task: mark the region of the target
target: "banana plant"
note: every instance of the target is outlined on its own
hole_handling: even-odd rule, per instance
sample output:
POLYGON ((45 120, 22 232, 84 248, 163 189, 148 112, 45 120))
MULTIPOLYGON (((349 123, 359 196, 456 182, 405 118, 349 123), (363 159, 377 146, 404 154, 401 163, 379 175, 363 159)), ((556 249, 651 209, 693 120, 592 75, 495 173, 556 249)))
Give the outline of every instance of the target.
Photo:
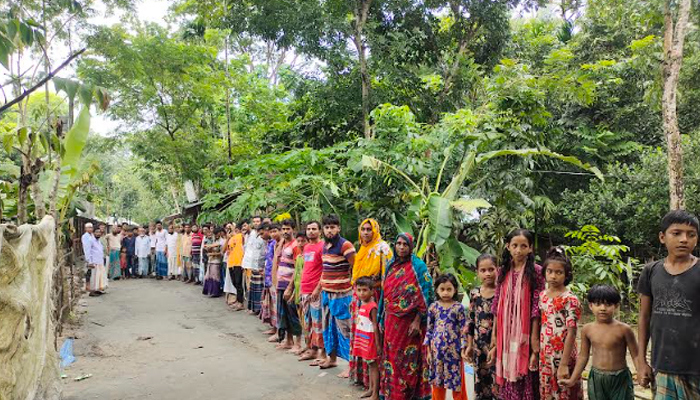
POLYGON ((461 187, 478 166, 498 157, 517 156, 522 157, 543 156, 563 161, 595 174, 599 179, 603 179, 601 172, 595 167, 582 162, 575 157, 563 155, 544 148, 507 149, 484 152, 479 152, 476 146, 470 146, 447 186, 441 190, 440 184, 447 165, 455 147, 454 145, 447 148, 444 153, 444 158, 435 183, 430 185, 427 177, 423 177, 420 184, 402 171, 390 164, 365 154, 362 159, 362 167, 382 173, 398 175, 411 187, 410 195, 413 199, 405 217, 393 215, 398 229, 410 232, 417 228, 416 244, 417 256, 426 258, 427 263, 438 266, 444 271, 459 267, 462 261, 474 266, 478 251, 458 241, 452 233, 456 217, 470 216, 479 209, 487 209, 492 206, 486 199, 480 198, 459 197, 461 187))

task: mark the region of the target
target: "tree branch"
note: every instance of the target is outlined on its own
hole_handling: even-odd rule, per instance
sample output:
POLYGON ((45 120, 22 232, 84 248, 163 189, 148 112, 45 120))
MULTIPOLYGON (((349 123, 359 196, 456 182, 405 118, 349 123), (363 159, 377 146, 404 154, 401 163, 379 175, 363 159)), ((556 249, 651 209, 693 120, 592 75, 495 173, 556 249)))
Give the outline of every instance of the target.
POLYGON ((0 107, 0 114, 1 114, 14 105, 22 101, 26 97, 38 89, 51 79, 61 70, 69 64, 76 58, 86 51, 86 48, 84 48, 73 54, 55 69, 33 86, 25 91, 20 95, 14 99, 0 107))

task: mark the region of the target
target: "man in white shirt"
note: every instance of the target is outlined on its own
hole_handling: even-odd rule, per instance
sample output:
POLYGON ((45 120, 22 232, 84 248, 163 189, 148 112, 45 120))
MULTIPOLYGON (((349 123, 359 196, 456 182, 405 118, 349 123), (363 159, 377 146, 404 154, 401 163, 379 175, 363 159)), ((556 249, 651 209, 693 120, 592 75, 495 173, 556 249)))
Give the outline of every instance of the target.
MULTIPOLYGON (((248 312, 252 314, 251 301, 251 295, 250 290, 251 284, 251 280, 254 279, 253 274, 255 274, 256 283, 257 282, 260 272, 257 267, 256 261, 259 257, 259 253, 263 247, 260 243, 259 230, 263 219, 259 216, 253 216, 252 221, 253 225, 251 230, 246 234, 244 244, 244 255, 242 261, 242 266, 244 270, 244 294, 248 307, 248 312)), ((245 222, 243 226, 247 225, 245 222)))
POLYGON ((166 253, 168 265, 168 269, 167 273, 169 277, 168 280, 173 280, 178 273, 178 241, 179 233, 175 231, 174 227, 172 224, 168 226, 168 232, 166 238, 167 242, 167 246, 166 253))
POLYGON ((148 276, 149 271, 149 259, 151 246, 151 242, 150 237, 145 234, 145 227, 138 227, 138 235, 136 239, 135 245, 135 249, 136 255, 138 262, 138 276, 141 278, 148 276))
POLYGON ((91 241, 94 240, 93 231, 93 223, 86 223, 84 226, 85 231, 81 238, 81 243, 83 251, 84 257, 86 263, 87 269, 85 277, 86 281, 86 290, 89 290, 90 281, 92 273, 92 269, 90 267, 90 257, 91 241))
POLYGON ((148 275, 151 276, 155 275, 156 267, 156 249, 155 251, 156 243, 156 237, 155 233, 156 233, 155 223, 151 222, 149 225, 149 235, 151 252, 149 256, 149 270, 148 275))
POLYGON ((90 296, 97 296, 103 294, 107 286, 107 281, 104 262, 104 249, 102 244, 99 239, 100 239, 102 233, 100 229, 94 231, 94 236, 90 244, 90 263, 88 266, 92 271, 90 282, 90 296))
POLYGON ((161 280, 168 275, 168 265, 166 253, 167 249, 167 232, 162 228, 162 224, 159 220, 156 224, 156 229, 155 236, 156 242, 155 246, 156 256, 156 269, 157 279, 161 280))

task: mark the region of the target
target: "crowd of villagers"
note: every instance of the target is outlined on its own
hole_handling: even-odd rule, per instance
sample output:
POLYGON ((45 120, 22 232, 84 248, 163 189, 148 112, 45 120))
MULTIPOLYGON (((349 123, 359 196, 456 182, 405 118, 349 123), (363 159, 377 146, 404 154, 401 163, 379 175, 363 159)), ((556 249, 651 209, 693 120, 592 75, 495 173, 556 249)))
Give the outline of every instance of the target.
POLYGON ((224 297, 231 311, 246 311, 267 326, 268 341, 320 370, 338 367, 338 358, 349 361, 349 369, 338 375, 365 389, 361 397, 393 400, 444 399, 449 390, 455 400, 467 399, 465 365, 475 376, 474 392, 477 400, 584 399, 582 376, 592 353, 592 365, 587 376, 588 399, 634 400, 633 376, 626 361, 628 351, 635 361, 639 384, 654 387, 655 399, 700 399, 700 265, 692 253, 697 243, 698 219, 685 211, 672 211, 662 220, 659 238, 668 250, 668 257, 645 266, 637 284, 641 299, 638 341, 630 327, 614 318, 622 297, 611 285, 595 285, 586 296, 593 320, 578 330, 583 303, 568 289, 575 271, 563 248, 551 248, 541 266, 535 262, 533 233, 521 228, 509 233, 500 262, 491 254, 482 254, 475 263, 480 284, 460 300, 458 281, 451 273, 433 276, 423 261, 414 254, 414 237, 408 233, 400 233, 391 245, 383 240, 378 222, 368 218, 359 225, 359 248, 341 236, 340 219, 334 215, 306 223, 300 231, 291 218, 278 223, 258 216, 222 227, 189 225, 163 227, 158 223, 121 232, 118 226, 102 237, 104 227, 87 227, 83 240, 91 294, 104 293, 107 281, 141 276, 201 285, 203 296, 224 297), (647 345, 652 342, 651 367, 647 361, 647 345))

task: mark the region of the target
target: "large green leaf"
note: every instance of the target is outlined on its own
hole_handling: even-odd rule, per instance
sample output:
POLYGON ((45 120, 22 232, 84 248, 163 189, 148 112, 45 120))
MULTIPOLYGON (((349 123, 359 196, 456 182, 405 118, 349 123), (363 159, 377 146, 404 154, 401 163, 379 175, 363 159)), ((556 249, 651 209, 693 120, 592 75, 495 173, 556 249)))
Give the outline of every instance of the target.
POLYGON ((453 177, 450 183, 443 193, 443 197, 450 201, 456 199, 459 190, 475 164, 476 156, 474 152, 469 152, 464 158, 457 172, 453 177))
POLYGON ((458 199, 460 200, 451 201, 450 203, 452 207, 466 214, 470 214, 474 212, 477 208, 490 208, 491 204, 484 199, 458 199))
POLYGON ((64 91, 67 95, 70 100, 73 101, 81 86, 79 82, 65 78, 55 77, 51 80, 53 80, 54 85, 57 92, 64 91))
POLYGON ((65 152, 62 159, 62 165, 71 177, 77 169, 80 161, 80 157, 88 137, 91 116, 90 115, 88 106, 84 106, 78 116, 72 128, 68 131, 64 140, 64 144, 65 152))
POLYGON ((409 233, 413 236, 413 227, 410 221, 404 216, 393 213, 392 218, 394 224, 399 232, 405 232, 409 233))
POLYGON ((601 180, 604 180, 604 176, 598 168, 586 163, 584 163, 574 156, 567 156, 545 149, 537 149, 530 148, 526 149, 508 149, 493 151, 481 154, 476 159, 476 163, 478 164, 497 157, 501 157, 513 155, 524 157, 531 156, 545 156, 563 161, 583 169, 592 173, 601 180))
POLYGON ((478 250, 471 247, 459 241, 459 243, 461 250, 461 259, 469 265, 474 266, 476 265, 476 261, 480 254, 478 250))
POLYGON ((429 197, 428 202, 428 218, 429 222, 428 241, 434 244, 438 248, 440 248, 450 236, 452 229, 452 219, 453 215, 450 201, 436 193, 432 193, 429 197))
POLYGON ((440 268, 444 273, 447 268, 455 268, 459 266, 461 259, 461 255, 462 251, 460 246, 460 242, 454 237, 450 236, 440 248, 438 252, 440 264, 440 268))

